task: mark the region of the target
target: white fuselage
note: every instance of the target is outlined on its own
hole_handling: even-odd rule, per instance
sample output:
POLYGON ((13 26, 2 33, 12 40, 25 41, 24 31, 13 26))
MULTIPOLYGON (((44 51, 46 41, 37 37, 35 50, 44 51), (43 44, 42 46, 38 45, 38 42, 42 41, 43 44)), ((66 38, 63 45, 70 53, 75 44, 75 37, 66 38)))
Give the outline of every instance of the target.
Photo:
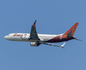
MULTIPOLYGON (((31 42, 35 42, 37 40, 29 40, 30 36, 30 34, 28 33, 12 33, 10 34, 5 36, 4 38, 8 40, 15 41, 24 41, 31 42)), ((42 34, 38 34, 38 36, 40 40, 40 42, 45 42, 59 35, 54 35, 42 34)), ((61 33, 60 35, 62 35, 61 33)))

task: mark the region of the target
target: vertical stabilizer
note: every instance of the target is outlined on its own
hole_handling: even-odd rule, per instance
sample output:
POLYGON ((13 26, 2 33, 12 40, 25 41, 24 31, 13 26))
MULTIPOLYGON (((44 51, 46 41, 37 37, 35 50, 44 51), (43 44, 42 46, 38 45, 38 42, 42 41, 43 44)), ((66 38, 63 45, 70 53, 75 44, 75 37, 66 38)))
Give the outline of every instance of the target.
POLYGON ((74 24, 68 31, 63 34, 63 37, 73 37, 74 34, 79 23, 78 22, 74 24))

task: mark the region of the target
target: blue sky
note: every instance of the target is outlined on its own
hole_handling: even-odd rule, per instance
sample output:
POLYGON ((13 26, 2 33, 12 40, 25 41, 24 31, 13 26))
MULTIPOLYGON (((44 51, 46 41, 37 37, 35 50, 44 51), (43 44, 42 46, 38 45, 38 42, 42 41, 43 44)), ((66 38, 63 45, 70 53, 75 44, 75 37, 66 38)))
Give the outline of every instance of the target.
MULTIPOLYGON (((85 38, 86 32, 85 33, 86 27, 86 0, 0 0, 0 33, 1 31, 0 40, 0 70, 86 70, 86 47, 85 43, 86 37, 85 38), (72 40, 67 42, 65 46, 65 49, 45 45, 41 45, 38 47, 31 47, 29 42, 19 42, 9 41, 4 39, 4 36, 10 33, 29 33, 31 29, 31 25, 33 24, 35 20, 37 20, 36 29, 37 27, 37 32, 41 34, 60 34, 66 32, 75 22, 79 22, 79 25, 76 31, 74 36, 84 41, 80 41, 72 40)), ((55 43, 56 45, 60 45, 64 43, 55 43)))

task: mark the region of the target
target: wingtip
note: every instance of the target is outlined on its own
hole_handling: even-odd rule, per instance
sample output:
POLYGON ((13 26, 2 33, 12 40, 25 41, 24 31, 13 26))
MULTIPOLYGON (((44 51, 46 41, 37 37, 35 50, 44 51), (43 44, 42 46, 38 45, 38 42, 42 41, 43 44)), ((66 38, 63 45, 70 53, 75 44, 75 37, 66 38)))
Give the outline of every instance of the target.
POLYGON ((64 48, 64 46, 66 43, 66 42, 62 44, 61 47, 64 48))
POLYGON ((35 25, 37 20, 36 19, 33 25, 34 27, 35 25))

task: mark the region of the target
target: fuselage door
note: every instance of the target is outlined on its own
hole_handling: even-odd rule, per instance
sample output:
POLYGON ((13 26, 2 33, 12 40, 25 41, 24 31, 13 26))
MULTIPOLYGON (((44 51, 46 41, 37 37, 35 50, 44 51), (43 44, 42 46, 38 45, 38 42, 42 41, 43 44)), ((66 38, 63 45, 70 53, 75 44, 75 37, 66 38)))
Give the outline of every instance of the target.
POLYGON ((22 39, 27 40, 28 40, 29 36, 27 34, 23 34, 23 35, 22 39))

